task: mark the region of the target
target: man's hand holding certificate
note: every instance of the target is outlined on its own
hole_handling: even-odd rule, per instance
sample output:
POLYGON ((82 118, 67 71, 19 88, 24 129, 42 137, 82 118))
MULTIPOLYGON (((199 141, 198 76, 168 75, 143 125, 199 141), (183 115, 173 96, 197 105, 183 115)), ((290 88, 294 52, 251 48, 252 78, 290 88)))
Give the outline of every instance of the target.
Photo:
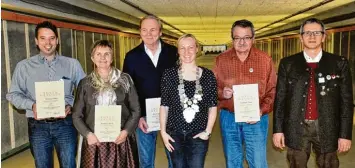
POLYGON ((36 82, 35 84, 36 102, 35 107, 36 111, 33 111, 37 114, 36 118, 38 119, 62 117, 65 116, 65 103, 64 82, 62 81, 51 81, 49 82, 36 82))
POLYGON ((149 98, 151 99, 146 99, 146 109, 147 119, 148 129, 146 129, 150 132, 152 131, 156 131, 160 130, 159 112, 160 108, 161 98, 149 98))
POLYGON ((242 85, 233 85, 233 93, 234 105, 235 121, 238 122, 260 121, 260 112, 259 101, 258 84, 246 84, 242 85))

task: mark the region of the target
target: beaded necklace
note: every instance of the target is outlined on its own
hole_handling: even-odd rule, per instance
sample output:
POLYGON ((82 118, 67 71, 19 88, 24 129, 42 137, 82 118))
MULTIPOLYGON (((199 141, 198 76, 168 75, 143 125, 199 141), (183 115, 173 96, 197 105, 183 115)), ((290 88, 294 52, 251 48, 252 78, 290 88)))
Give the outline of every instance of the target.
POLYGON ((199 110, 198 102, 202 100, 202 95, 203 97, 202 91, 202 87, 200 84, 199 73, 200 75, 199 68, 198 66, 196 69, 196 79, 195 92, 193 97, 189 99, 185 93, 185 86, 183 80, 182 71, 183 73, 181 66, 178 70, 179 82, 178 88, 181 106, 183 107, 183 114, 184 118, 187 123, 191 123, 194 118, 196 113, 200 111, 199 110))

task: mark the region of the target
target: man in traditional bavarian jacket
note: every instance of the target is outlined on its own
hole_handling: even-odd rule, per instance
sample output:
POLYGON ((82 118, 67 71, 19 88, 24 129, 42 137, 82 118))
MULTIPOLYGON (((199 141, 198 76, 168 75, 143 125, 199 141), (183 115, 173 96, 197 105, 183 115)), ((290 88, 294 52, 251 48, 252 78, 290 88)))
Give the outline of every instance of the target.
POLYGON ((353 102, 352 79, 348 62, 346 58, 328 53, 322 50, 322 43, 325 39, 325 28, 323 23, 319 19, 312 18, 307 20, 301 25, 300 32, 300 38, 304 51, 282 59, 279 66, 278 75, 276 97, 274 106, 273 135, 273 142, 275 146, 282 149, 287 145, 287 158, 292 168, 306 168, 312 148, 316 155, 316 162, 319 168, 335 168, 339 167, 339 161, 336 153, 346 152, 350 150, 351 144, 353 121, 353 102))

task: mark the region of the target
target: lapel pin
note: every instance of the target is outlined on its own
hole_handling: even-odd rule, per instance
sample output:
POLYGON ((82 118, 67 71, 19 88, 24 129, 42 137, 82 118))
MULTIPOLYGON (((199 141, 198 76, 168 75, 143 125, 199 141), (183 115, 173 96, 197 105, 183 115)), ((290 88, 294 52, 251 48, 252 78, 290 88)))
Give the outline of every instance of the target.
POLYGON ((322 77, 322 73, 319 73, 318 76, 321 77, 322 77))
POLYGON ((254 71, 253 68, 250 68, 249 71, 251 73, 254 71))
POLYGON ((325 86, 322 86, 322 91, 320 93, 321 96, 323 96, 327 93, 324 91, 325 87, 325 86))
POLYGON ((328 74, 326 77, 327 80, 330 80, 331 78, 330 74, 329 76, 328 74))

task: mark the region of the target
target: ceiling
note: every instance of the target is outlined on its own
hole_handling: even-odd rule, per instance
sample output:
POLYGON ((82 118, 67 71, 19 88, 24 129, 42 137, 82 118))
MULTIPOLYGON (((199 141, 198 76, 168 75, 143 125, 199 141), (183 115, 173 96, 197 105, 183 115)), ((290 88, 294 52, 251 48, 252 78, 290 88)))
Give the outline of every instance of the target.
MULTIPOLYGON (((159 17, 168 23, 186 33, 194 34, 201 43, 210 45, 217 44, 225 44, 230 42, 230 28, 234 21, 241 19, 247 19, 253 22, 256 30, 273 22, 322 2, 324 0, 126 0, 130 3, 142 9, 159 17)), ((306 17, 355 1, 353 0, 335 0, 326 4, 283 21, 272 25, 256 32, 259 33, 288 23, 306 17)), ((96 1, 141 19, 145 14, 119 0, 96 0, 96 1)), ((183 34, 181 32, 165 24, 163 28, 179 34, 183 34)))

